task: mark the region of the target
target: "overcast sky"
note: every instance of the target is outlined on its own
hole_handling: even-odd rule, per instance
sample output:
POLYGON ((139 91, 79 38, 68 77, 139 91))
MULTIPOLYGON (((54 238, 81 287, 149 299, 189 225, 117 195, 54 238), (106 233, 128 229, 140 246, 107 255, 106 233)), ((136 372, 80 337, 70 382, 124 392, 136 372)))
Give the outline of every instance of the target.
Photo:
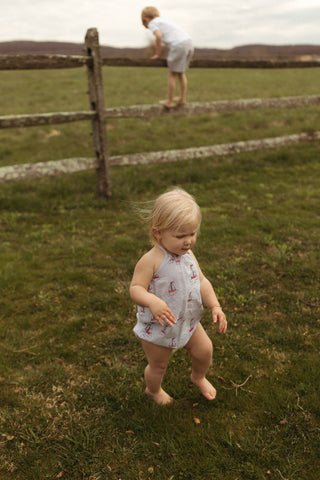
MULTIPOLYGON (((287 44, 320 44, 320 0, 168 0, 159 0, 151 4, 158 8, 162 16, 170 17, 186 29, 192 37, 196 47, 229 48, 236 46, 254 43, 278 45, 287 44)), ((140 15, 142 8, 151 3, 139 0, 31 0, 10 0, 2 2, 0 18, 0 41, 25 40, 45 41, 45 40, 83 43, 87 29, 94 26, 99 30, 100 44, 121 47, 144 47, 149 44, 153 37, 141 24, 140 15)))

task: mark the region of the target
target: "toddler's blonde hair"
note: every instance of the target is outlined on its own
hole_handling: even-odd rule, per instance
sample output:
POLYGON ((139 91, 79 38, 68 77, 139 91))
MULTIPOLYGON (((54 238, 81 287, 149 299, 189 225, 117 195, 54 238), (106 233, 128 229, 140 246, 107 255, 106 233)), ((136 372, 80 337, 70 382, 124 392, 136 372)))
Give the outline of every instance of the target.
POLYGON ((184 225, 188 223, 196 222, 199 229, 201 221, 201 211, 193 196, 188 193, 184 190, 180 188, 174 188, 174 189, 162 194, 157 198, 149 215, 150 234, 150 238, 153 244, 155 243, 154 230, 174 230, 178 231, 184 225))
POLYGON ((156 7, 151 6, 147 6, 142 10, 141 17, 141 18, 143 22, 143 18, 146 17, 152 19, 156 17, 160 16, 160 13, 156 7))

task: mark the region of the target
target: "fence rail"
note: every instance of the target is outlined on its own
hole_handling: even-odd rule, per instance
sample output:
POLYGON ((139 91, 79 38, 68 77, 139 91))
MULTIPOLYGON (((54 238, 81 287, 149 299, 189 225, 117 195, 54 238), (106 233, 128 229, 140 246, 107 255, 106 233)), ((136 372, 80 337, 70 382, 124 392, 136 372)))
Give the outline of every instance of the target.
POLYGON ((117 156, 110 157, 110 166, 137 165, 142 165, 158 163, 162 163, 215 156, 219 156, 257 150, 274 148, 296 144, 308 141, 315 141, 320 140, 320 131, 317 132, 296 134, 285 136, 254 140, 236 142, 224 144, 191 148, 179 150, 172 150, 153 152, 141 153, 117 156))
MULTIPOLYGON (((92 128, 95 158, 75 158, 10 166, 0 167, 0 183, 18 180, 73 173, 96 168, 98 195, 111 196, 110 166, 131 165, 168 162, 230 154, 266 148, 271 148, 303 142, 320 140, 320 132, 305 133, 280 137, 176 150, 142 153, 109 157, 107 141, 106 122, 107 118, 145 118, 165 116, 174 116, 218 112, 264 109, 303 107, 320 104, 320 95, 260 99, 260 98, 210 102, 192 103, 167 110, 159 105, 136 105, 127 107, 105 108, 102 75, 102 65, 133 66, 164 66, 165 62, 161 60, 156 61, 124 59, 101 59, 98 33, 96 29, 88 29, 85 40, 86 56, 45 55, 8 55, 0 56, 0 70, 78 68, 86 65, 88 78, 90 111, 66 112, 56 112, 40 114, 0 116, 0 129, 50 125, 88 120, 92 121, 92 128)), ((236 66, 234 62, 212 61, 193 61, 192 67, 201 68, 236 66)), ((287 62, 256 62, 252 62, 256 68, 269 68, 295 66, 287 62)), ((320 66, 320 62, 305 62, 304 66, 320 66)), ((245 62, 238 62, 238 66, 251 67, 245 62)))
POLYGON ((24 55, 0 55, 0 70, 15 70, 44 69, 53 69, 76 68, 82 67, 92 62, 92 58, 90 56, 52 55, 47 54, 39 55, 24 55))
MULTIPOLYGON (((0 70, 42 69, 76 68, 86 65, 93 60, 90 56, 69 55, 39 54, 32 55, 30 54, 0 55, 0 70)), ((320 67, 320 61, 270 60, 228 60, 200 59, 194 59, 191 63, 190 68, 261 68, 265 69, 284 68, 309 68, 320 67)), ((102 66, 109 66, 144 67, 165 67, 167 62, 163 59, 152 60, 145 58, 136 58, 122 57, 120 58, 102 58, 102 66)))
POLYGON ((96 112, 92 111, 80 111, 76 112, 64 112, 48 113, 40 114, 18 115, 0 116, 0 129, 25 127, 40 126, 59 124, 81 121, 82 120, 90 120, 96 116, 96 112))
POLYGON ((159 105, 143 105, 105 109, 106 118, 128 118, 132 117, 143 118, 173 115, 177 116, 182 115, 200 114, 207 113, 248 110, 282 108, 290 108, 315 105, 320 105, 320 95, 311 95, 309 96, 304 96, 258 99, 260 98, 250 99, 244 99, 229 101, 195 102, 186 104, 185 106, 178 106, 173 108, 168 111, 159 105))
MULTIPOLYGON (((145 118, 166 116, 170 115, 179 116, 194 114, 234 111, 238 111, 264 109, 291 108, 316 105, 320 105, 320 95, 312 95, 308 96, 282 97, 267 98, 243 99, 231 101, 195 102, 173 108, 169 111, 159 105, 140 105, 124 107, 117 107, 104 109, 104 115, 105 119, 134 118, 145 118)), ((91 120, 96 117, 96 112, 92 111, 80 111, 78 112, 57 112, 41 114, 19 115, 0 116, 0 129, 50 125, 74 122, 85 120, 91 120)))
MULTIPOLYGON (((317 132, 296 134, 286 136, 263 139, 245 141, 216 145, 176 150, 172 150, 153 152, 149 152, 109 157, 109 166, 120 166, 137 165, 156 164, 202 158, 213 156, 221 156, 262 149, 268 149, 297 144, 304 142, 320 141, 320 131, 317 132)), ((98 162, 96 158, 73 158, 61 160, 42 162, 34 164, 24 164, 4 167, 0 168, 0 182, 8 182, 17 180, 41 178, 47 176, 51 176, 75 173, 98 168, 98 162)))

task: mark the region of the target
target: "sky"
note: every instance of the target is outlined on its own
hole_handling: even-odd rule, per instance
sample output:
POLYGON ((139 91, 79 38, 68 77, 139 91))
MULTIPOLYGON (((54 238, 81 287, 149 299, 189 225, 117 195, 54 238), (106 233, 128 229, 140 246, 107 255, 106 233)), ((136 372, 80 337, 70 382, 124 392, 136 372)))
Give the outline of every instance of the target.
MULTIPOLYGON (((291 44, 311 44, 320 45, 320 0, 168 0, 160 0, 150 4, 157 7, 162 16, 170 18, 178 23, 191 35, 196 48, 230 48, 241 45, 256 44, 286 45, 291 44)), ((0 20, 0 42, 18 40, 51 41, 60 41, 83 43, 87 29, 93 27, 98 28, 100 44, 117 47, 145 47, 153 41, 153 35, 142 26, 140 17, 142 8, 151 3, 139 0, 35 0, 31 2, 24 0, 2 1, 0 20)))

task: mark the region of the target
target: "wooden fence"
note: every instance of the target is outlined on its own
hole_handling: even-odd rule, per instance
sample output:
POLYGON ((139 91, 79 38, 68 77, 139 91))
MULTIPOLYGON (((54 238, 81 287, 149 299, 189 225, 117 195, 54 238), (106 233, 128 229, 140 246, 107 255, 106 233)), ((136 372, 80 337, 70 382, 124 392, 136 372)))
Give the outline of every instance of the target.
MULTIPOLYGON (((85 38, 86 56, 40 55, 8 55, 0 56, 0 70, 27 69, 50 69, 87 67, 87 71, 89 91, 90 111, 62 112, 28 115, 18 115, 0 116, 0 129, 59 124, 87 120, 92 122, 93 145, 95 158, 74 158, 37 163, 0 167, 0 183, 18 180, 79 172, 90 169, 97 169, 97 195, 111 197, 110 166, 158 163, 185 160, 218 155, 222 155, 275 147, 320 139, 320 131, 273 138, 186 149, 154 152, 109 157, 107 139, 106 122, 107 118, 147 118, 159 116, 195 114, 213 112, 277 108, 290 108, 320 104, 320 95, 292 97, 193 103, 167 110, 157 105, 141 105, 106 109, 104 103, 104 94, 102 72, 102 65, 164 66, 165 62, 160 60, 156 63, 148 61, 133 61, 121 59, 101 59, 98 31, 94 28, 88 30, 85 38)), ((208 67, 208 62, 201 64, 194 62, 193 66, 198 68, 202 66, 208 67)))

